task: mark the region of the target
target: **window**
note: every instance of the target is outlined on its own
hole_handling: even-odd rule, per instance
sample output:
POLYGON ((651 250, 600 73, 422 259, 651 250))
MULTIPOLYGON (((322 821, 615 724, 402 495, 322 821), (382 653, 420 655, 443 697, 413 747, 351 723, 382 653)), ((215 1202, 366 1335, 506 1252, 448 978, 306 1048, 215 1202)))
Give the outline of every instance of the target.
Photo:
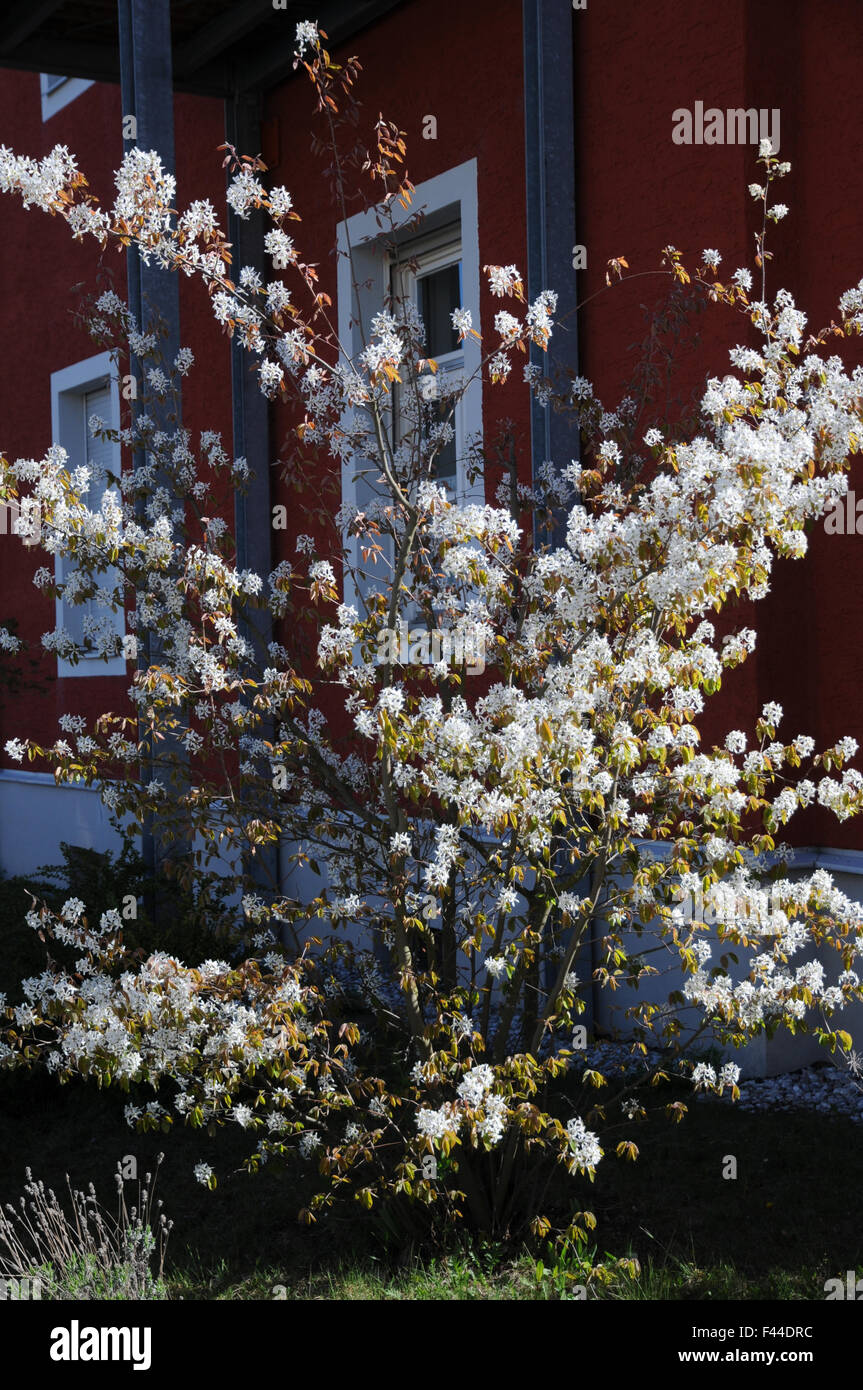
MULTIPOLYGON (((451 420, 456 437, 436 456, 437 477, 462 500, 485 501, 482 478, 468 482, 466 464, 467 443, 480 434, 482 421, 481 350, 478 340, 470 336, 460 343, 449 318, 454 307, 470 308, 475 326, 479 327, 479 263, 476 162, 475 158, 417 186, 410 207, 396 212, 405 225, 421 208, 425 215, 418 233, 405 227, 397 264, 388 253, 374 212, 357 214, 338 226, 338 316, 340 343, 355 358, 362 349, 361 320, 366 328, 389 294, 414 300, 426 328, 428 352, 438 362, 442 413, 449 414, 445 390, 463 382, 468 384, 451 420), (348 238, 352 246, 357 285, 353 288, 347 252, 348 238)), ((347 459, 342 464, 342 501, 365 511, 380 493, 373 468, 362 469, 362 460, 347 459)), ((381 568, 363 562, 360 545, 354 538, 346 542, 362 589, 380 583, 381 568)), ((402 413, 397 390, 393 393, 393 430, 398 438, 402 413)), ((358 597, 354 583, 346 576, 344 602, 356 602, 358 597)))
MULTIPOLYGON (((66 450, 69 470, 86 465, 91 471, 89 490, 84 500, 91 511, 98 510, 105 492, 112 486, 110 475, 119 477, 121 465, 119 444, 92 436, 88 422, 95 414, 115 429, 119 424, 119 394, 117 382, 111 373, 111 356, 106 351, 51 375, 52 439, 66 450)), ((70 633, 78 646, 86 646, 83 621, 87 616, 112 622, 120 637, 125 631, 122 612, 112 613, 93 598, 80 605, 66 604, 59 597, 56 606, 56 624, 70 633)), ((94 652, 85 653, 74 666, 58 656, 58 675, 62 677, 126 675, 127 663, 123 655, 106 660, 94 652)), ((55 573, 59 582, 64 582, 75 564, 58 555, 55 559, 55 573)), ((106 584, 111 585, 113 574, 110 569, 105 573, 106 584)))
POLYGON ((89 80, 53 74, 41 73, 40 79, 42 118, 45 122, 90 87, 93 83, 89 80))
MULTIPOLYGON (((439 416, 451 424, 455 436, 436 454, 433 475, 455 495, 464 496, 466 489, 464 410, 462 401, 453 406, 446 396, 463 385, 464 379, 464 350, 452 325, 451 313, 463 305, 463 285, 460 224, 454 223, 438 232, 406 243, 401 253, 403 258, 391 266, 391 290, 394 300, 412 300, 426 329, 425 353, 437 363, 438 373, 426 378, 431 400, 440 400, 439 416)), ((393 390, 394 438, 402 433, 401 423, 402 413, 398 385, 393 390)))

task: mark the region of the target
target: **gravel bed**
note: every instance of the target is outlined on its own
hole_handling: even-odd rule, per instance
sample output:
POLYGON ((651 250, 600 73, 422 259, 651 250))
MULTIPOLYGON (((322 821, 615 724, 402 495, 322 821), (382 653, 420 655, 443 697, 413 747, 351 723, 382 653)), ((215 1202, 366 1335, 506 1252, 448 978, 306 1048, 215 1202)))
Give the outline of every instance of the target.
MULTIPOLYGON (((799 1110, 843 1116, 863 1125, 863 1081, 855 1079, 846 1065, 835 1066, 832 1061, 820 1060, 795 1071, 771 1077, 741 1080, 739 1101, 734 1102, 727 1096, 720 1098, 714 1093, 699 1091, 693 1098, 700 1102, 736 1104, 740 1109, 751 1112, 774 1110, 789 1112, 799 1110)), ((628 1044, 603 1041, 590 1045, 585 1052, 586 1065, 605 1071, 610 1076, 614 1073, 635 1076, 646 1067, 652 1068, 664 1062, 660 1051, 649 1049, 646 1057, 633 1056, 628 1044)), ((678 1065, 665 1063, 665 1068, 671 1073, 678 1065)))
POLYGON ((768 1078, 750 1079, 740 1083, 740 1098, 737 1104, 744 1110, 758 1112, 769 1110, 791 1111, 804 1110, 827 1114, 844 1115, 856 1123, 863 1123, 863 1087, 851 1074, 846 1066, 835 1066, 829 1062, 817 1062, 797 1071, 768 1078))

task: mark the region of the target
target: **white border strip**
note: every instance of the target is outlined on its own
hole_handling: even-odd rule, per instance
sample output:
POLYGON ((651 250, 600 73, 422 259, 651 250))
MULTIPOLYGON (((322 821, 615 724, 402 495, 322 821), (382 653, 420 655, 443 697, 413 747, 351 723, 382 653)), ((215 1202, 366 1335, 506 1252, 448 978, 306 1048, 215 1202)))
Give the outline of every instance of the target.
POLYGON ((55 74, 40 73, 40 88, 42 120, 45 122, 83 93, 87 89, 94 84, 93 80, 83 79, 75 77, 67 77, 62 84, 49 92, 47 78, 55 74))

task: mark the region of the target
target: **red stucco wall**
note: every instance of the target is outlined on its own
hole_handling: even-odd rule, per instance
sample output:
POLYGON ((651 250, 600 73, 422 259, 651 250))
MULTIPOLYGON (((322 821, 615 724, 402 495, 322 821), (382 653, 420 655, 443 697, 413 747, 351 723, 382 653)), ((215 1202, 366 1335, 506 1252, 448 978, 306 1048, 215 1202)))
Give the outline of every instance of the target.
MULTIPOLYGON (((636 360, 630 347, 646 334, 642 309, 660 298, 659 252, 672 242, 692 264, 706 246, 721 251, 724 271, 752 264, 757 213, 745 186, 759 175, 752 146, 675 145, 671 113, 702 100, 706 106, 780 108, 782 156, 794 165, 777 196, 791 206, 791 216, 773 230, 769 288, 790 287, 815 328, 831 318, 839 294, 863 276, 863 166, 857 77, 863 57, 863 14, 856 0, 730 0, 724 5, 644 5, 631 0, 592 2, 574 15, 577 239, 587 247, 588 269, 579 276, 581 368, 612 406, 636 360), (630 279, 606 291, 605 262, 621 254, 630 261, 630 279)), ((417 184, 474 156, 478 162, 480 263, 526 263, 521 3, 517 0, 410 0, 363 31, 348 46, 361 57, 361 124, 368 138, 379 111, 407 132, 409 175, 417 184), (423 117, 437 118, 437 140, 423 140, 423 117)), ((821 745, 849 732, 863 744, 859 689, 863 672, 863 537, 819 534, 806 561, 779 563, 769 599, 738 619, 756 624, 761 637, 757 656, 730 677, 709 736, 737 726, 750 729, 763 701, 777 698, 787 710, 781 733, 811 733, 821 745)), ((65 228, 6 199, 0 207, 0 262, 3 389, 0 399, 0 448, 14 456, 41 454, 49 441, 49 373, 94 350, 69 319, 71 283, 94 280, 100 254, 72 243, 65 228)), ((97 84, 43 126, 37 75, 0 74, 0 125, 5 143, 38 156, 59 139, 75 150, 97 193, 110 195, 110 174, 121 153, 119 89, 97 84)), ((335 210, 321 197, 320 162, 310 149, 311 88, 292 79, 271 92, 265 106, 272 180, 286 184, 303 219, 293 233, 306 258, 319 263, 322 288, 335 299, 335 210)), ((231 439, 227 346, 215 332, 201 286, 182 283, 182 338, 199 357, 186 404, 186 422, 195 430, 216 425, 231 439)), ((221 103, 182 96, 176 103, 179 201, 209 195, 220 209, 221 168, 214 149, 224 136, 221 103)), ((64 707, 91 714, 122 701, 124 680, 65 681, 0 717, 0 744, 12 735, 52 738, 64 707)), ((52 624, 52 614, 28 581, 33 562, 15 541, 0 544, 0 616, 14 614, 31 640, 52 624)), ((727 348, 752 332, 723 309, 700 318, 701 346, 686 348, 675 380, 684 394, 727 367, 727 348)), ((484 431, 489 440, 500 417, 513 417, 520 437, 521 476, 529 476, 529 420, 519 371, 506 386, 484 390, 484 431)), ((858 848, 863 830, 811 813, 799 821, 796 839, 858 848)), ((273 410, 273 460, 291 425, 288 410, 273 410)), ((483 290, 480 325, 488 333, 497 303, 483 290)), ((277 558, 295 558, 289 536, 276 532, 277 558)), ((123 290, 124 259, 106 254, 123 290)), ((854 464, 851 481, 863 498, 863 465, 854 464)), ((860 359, 853 343, 843 352, 850 363, 860 359)), ((289 500, 276 482, 274 500, 289 500)))
MULTIPOLYGON (((813 329, 830 321, 840 294, 863 276, 860 206, 863 202, 863 125, 854 76, 863 58, 863 13, 855 0, 837 0, 815 7, 793 0, 730 0, 724 5, 639 5, 627 0, 606 0, 574 15, 578 239, 588 250, 588 270, 581 276, 580 299, 595 295, 579 321, 582 367, 611 407, 635 361, 627 346, 644 339, 642 308, 658 302, 662 280, 645 273, 658 269, 661 248, 673 243, 691 265, 707 246, 723 253, 722 271, 754 266, 754 233, 760 222, 746 185, 761 180, 753 146, 674 144, 672 113, 702 100, 706 107, 780 109, 780 157, 792 161, 792 173, 779 184, 774 200, 787 202, 791 214, 769 233, 775 259, 768 269, 768 298, 782 285, 791 290, 813 329), (603 288, 607 259, 625 254, 632 279, 610 290, 603 288)), ((768 600, 738 615, 760 633, 756 656, 728 678, 717 716, 704 724, 709 739, 737 726, 751 731, 763 702, 777 699, 786 709, 779 736, 809 733, 821 747, 850 732, 863 747, 863 537, 827 536, 819 526, 804 562, 779 561, 768 600)), ((677 379, 687 390, 728 369, 727 346, 754 340, 744 324, 713 308, 701 320, 702 348, 685 352, 677 379)), ((857 848, 863 844, 863 831, 856 820, 844 826, 815 810, 795 819, 792 841, 857 848)), ((863 463, 853 464, 850 483, 863 498, 863 463)), ((839 349, 850 365, 860 360, 856 342, 839 349)))
MULTIPOLYGON (((3 384, 0 393, 0 449, 8 458, 41 457, 51 442, 50 374, 96 353, 100 349, 71 317, 83 296, 106 286, 109 272, 120 295, 126 294, 126 257, 111 246, 102 251, 94 241, 74 242, 65 223, 38 210, 26 211, 9 195, 0 203, 0 354, 3 384)), ((0 72, 0 126, 4 141, 18 153, 40 158, 59 142, 72 150, 95 195, 110 207, 114 197, 113 173, 123 156, 120 87, 96 83, 46 121, 42 121, 38 73, 0 72)), ((197 358, 183 420, 193 432, 193 447, 202 428, 222 429, 228 450, 231 446, 230 370, 227 343, 214 328, 208 299, 202 283, 180 280, 181 342, 194 350, 197 358)), ((0 747, 13 735, 51 743, 58 735, 57 716, 66 711, 91 717, 125 707, 126 677, 56 678, 56 657, 44 657, 37 675, 41 690, 28 691, 17 704, 0 708, 0 747)), ((223 205, 223 173, 217 147, 225 138, 222 102, 179 95, 175 104, 178 197, 182 206, 196 197, 209 197, 217 208, 223 205)), ((0 622, 14 616, 32 652, 40 652, 40 634, 54 628, 54 604, 31 585, 32 573, 47 561, 43 551, 27 551, 16 537, 0 536, 0 622)))

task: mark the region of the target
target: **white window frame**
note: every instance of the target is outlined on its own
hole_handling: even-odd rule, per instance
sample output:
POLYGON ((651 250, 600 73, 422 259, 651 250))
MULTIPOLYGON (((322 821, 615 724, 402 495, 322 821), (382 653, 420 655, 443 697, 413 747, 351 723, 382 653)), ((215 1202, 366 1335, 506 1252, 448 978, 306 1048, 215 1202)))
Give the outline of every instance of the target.
MULTIPOLYGON (((87 422, 84 417, 83 398, 88 392, 110 386, 111 418, 107 423, 114 428, 119 428, 120 416, 119 386, 110 352, 104 351, 51 374, 51 407, 52 441, 67 450, 69 470, 84 465, 86 460, 87 422)), ((72 678, 99 676, 122 676, 128 673, 127 659, 121 655, 106 660, 96 654, 84 654, 75 665, 57 655, 57 677, 72 678)), ((114 621, 115 629, 121 638, 125 635, 125 618, 122 610, 111 615, 106 608, 101 614, 114 621)), ((59 596, 55 601, 56 627, 65 627, 65 605, 59 596)), ((55 554, 55 576, 58 583, 62 583, 66 574, 63 557, 55 554)), ((121 466, 120 445, 115 444, 115 473, 119 475, 121 466)), ((109 582, 112 571, 109 567, 107 574, 109 582)))
MULTIPOLYGON (((461 268, 462 294, 464 299, 461 228, 458 224, 449 224, 432 233, 416 238, 405 245, 405 255, 397 261, 395 257, 390 257, 390 273, 392 292, 402 299, 409 299, 416 303, 418 281, 457 262, 461 268), (410 261, 416 262, 416 271, 410 268, 410 261)), ((457 468, 453 492, 456 498, 463 501, 469 494, 465 452, 468 432, 465 427, 465 402, 462 398, 456 403, 452 413, 451 424, 454 430, 457 468)), ((438 371, 427 379, 432 390, 442 387, 449 379, 458 377, 458 382, 450 380, 450 385, 462 385, 465 375, 464 340, 450 352, 433 355, 438 371)), ((393 383, 392 436, 395 440, 400 431, 400 412, 398 408, 398 386, 393 383)))
POLYGON ((62 81, 52 89, 49 85, 50 79, 62 76, 58 74, 40 73, 40 86, 42 121, 46 121, 74 100, 93 84, 92 80, 70 77, 62 77, 62 81))
MULTIPOLYGON (((392 264, 384 245, 387 238, 374 209, 350 217, 337 225, 338 271, 337 285, 339 338, 343 351, 355 360, 363 348, 357 320, 362 312, 368 320, 368 308, 381 309, 390 290, 392 264), (348 245, 352 250, 357 282, 363 289, 364 303, 359 301, 353 287, 348 245)), ((409 207, 394 206, 393 216, 397 232, 421 209, 429 220, 439 218, 444 226, 457 221, 460 227, 463 307, 470 308, 479 330, 480 274, 478 226, 477 163, 474 158, 416 186, 409 207)), ((459 502, 485 502, 484 481, 481 475, 470 487, 463 480, 464 441, 482 434, 481 344, 476 337, 468 336, 461 345, 466 391, 455 416, 460 416, 459 465, 459 502)), ((357 507, 357 490, 353 467, 349 458, 342 463, 342 502, 348 506, 357 507)), ((344 543, 355 569, 360 569, 360 538, 345 536, 344 543)), ((344 601, 361 607, 352 575, 344 574, 344 601)), ((430 232, 420 227, 416 237, 418 245, 430 232)), ((410 255, 408 241, 404 253, 410 255)))

